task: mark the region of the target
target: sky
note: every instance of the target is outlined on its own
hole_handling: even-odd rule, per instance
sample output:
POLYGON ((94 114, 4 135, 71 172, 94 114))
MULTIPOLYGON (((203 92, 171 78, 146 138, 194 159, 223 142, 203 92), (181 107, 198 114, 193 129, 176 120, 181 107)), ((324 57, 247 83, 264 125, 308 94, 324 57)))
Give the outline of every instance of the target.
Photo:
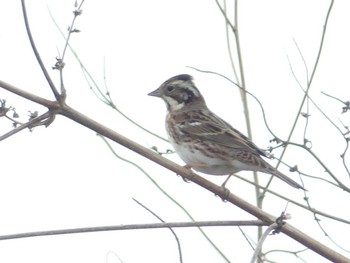
MULTIPOLYGON (((93 78, 102 89, 106 84, 114 102, 121 111, 143 127, 165 138, 164 120, 166 111, 163 101, 146 95, 167 79, 181 73, 191 74, 211 109, 246 135, 246 127, 239 91, 234 85, 217 75, 201 73, 189 67, 216 72, 234 79, 228 51, 224 19, 214 1, 170 1, 166 0, 134 1, 105 1, 85 1, 82 15, 78 17, 75 26, 81 32, 71 36, 70 43, 93 78)), ((159 222, 155 217, 135 202, 133 197, 168 222, 186 222, 190 220, 182 210, 165 196, 140 169, 115 157, 101 139, 93 132, 62 116, 58 116, 49 128, 39 127, 30 132, 25 130, 1 142, 0 207, 2 214, 0 221, 0 235, 68 228, 149 223, 159 222)), ((256 96, 263 105, 269 126, 279 137, 286 139, 301 103, 308 78, 315 63, 329 1, 265 1, 250 0, 239 2, 239 26, 241 50, 247 89, 256 96)), ((30 238, 1 241, 0 262, 117 262, 179 262, 177 249, 174 238, 167 229, 118 231, 30 238)), ((310 89, 310 96, 319 108, 339 127, 349 124, 349 113, 341 114, 342 104, 320 92, 345 100, 349 100, 350 37, 348 33, 350 3, 344 0, 334 2, 319 64, 310 89)), ((0 80, 49 99, 54 98, 33 55, 25 30, 20 1, 2 1, 0 5, 0 80)), ((192 183, 185 183, 180 177, 113 142, 113 148, 117 154, 136 163, 197 220, 243 220, 254 219, 250 215, 192 183)), ((67 103, 84 114, 147 147, 156 146, 161 152, 172 148, 169 144, 145 132, 99 101, 87 82, 76 58, 68 51, 65 62, 64 81, 67 92, 67 103)), ((65 32, 73 20, 74 1, 27 1, 27 10, 32 33, 41 56, 55 83, 59 85, 59 73, 51 69, 62 52, 65 42, 54 22, 65 32)), ((303 108, 310 116, 305 136, 312 142, 312 150, 343 183, 349 186, 349 177, 339 156, 345 150, 345 143, 340 134, 310 101, 309 108, 303 108)), ((313 207, 328 214, 349 220, 350 211, 341 205, 349 203, 349 194, 319 180, 303 177, 308 193, 296 190, 278 180, 273 180, 271 189, 297 202, 304 204, 306 196, 313 207)), ((322 226, 330 238, 326 237, 311 213, 289 203, 286 211, 292 215, 291 224, 331 248, 350 258, 348 239, 350 229, 349 225, 320 216, 322 226)), ((254 252, 238 227, 211 227, 204 230, 231 262, 248 262, 254 252)), ((197 229, 175 229, 181 241, 184 262, 226 262, 203 237, 197 229)), ((298 147, 289 147, 283 161, 292 166, 296 165, 304 173, 331 180, 314 158, 298 147)), ((272 136, 264 124, 261 111, 256 101, 249 97, 249 102, 254 142, 262 148, 270 147, 272 136)), ((6 100, 6 105, 14 107, 23 121, 30 111, 44 113, 46 109, 0 89, 0 98, 6 100)), ((329 262, 311 251, 299 253, 300 259, 288 253, 268 253, 268 259, 278 262, 329 262)), ((264 252, 274 249, 301 251, 303 246, 281 234, 268 237, 264 247, 264 252)), ((236 178, 232 178, 227 186, 232 192, 255 205, 254 187, 236 178)), ((286 201, 267 193, 263 209, 277 217, 286 207, 286 201)), ((296 143, 303 143, 306 119, 300 119, 292 139, 296 143)), ((253 244, 256 240, 256 228, 243 226, 243 231, 253 244)), ((0 121, 1 135, 11 130, 13 124, 3 117, 0 121)), ((279 169, 298 182, 298 176, 283 165, 279 169)), ((220 186, 224 177, 202 175, 220 186)), ((182 165, 182 161, 173 153, 165 156, 182 165)), ((228 1, 229 18, 233 19, 233 1, 228 1)), ((262 174, 258 176, 264 186, 270 177, 262 174)), ((240 175, 252 181, 251 173, 241 171, 240 175)), ((231 48, 235 55, 234 41, 231 34, 231 48)), ((274 153, 278 157, 281 152, 278 148, 274 153)))

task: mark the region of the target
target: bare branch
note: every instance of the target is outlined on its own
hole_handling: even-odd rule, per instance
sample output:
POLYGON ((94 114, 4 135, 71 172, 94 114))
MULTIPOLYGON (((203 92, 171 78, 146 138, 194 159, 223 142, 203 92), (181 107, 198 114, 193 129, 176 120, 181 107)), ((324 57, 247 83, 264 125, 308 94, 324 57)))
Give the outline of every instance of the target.
MULTIPOLYGON (((347 220, 343 218, 335 216, 335 215, 327 213, 312 207, 301 204, 292 199, 290 199, 276 192, 269 189, 265 192, 267 192, 286 201, 295 205, 302 208, 306 209, 315 214, 320 215, 326 218, 331 218, 329 219, 335 220, 342 223, 350 225, 350 220, 347 220)), ((244 181, 250 184, 254 185, 254 182, 250 181, 244 177, 235 174, 235 177, 239 178, 239 179, 244 181)), ((262 189, 265 187, 259 186, 258 187, 262 189)))
POLYGON ((16 87, 1 80, 0 81, 0 87, 4 89, 21 97, 31 101, 39 104, 48 108, 52 110, 57 109, 60 107, 58 103, 54 101, 51 101, 31 93, 16 87))
MULTIPOLYGON (((172 228, 173 227, 169 227, 169 229, 175 238, 177 245, 179 253, 179 261, 182 263, 183 261, 181 245, 178 237, 175 232, 172 228)), ((134 198, 133 199, 133 200, 147 211, 157 218, 158 219, 163 223, 165 223, 165 221, 159 216, 154 212, 143 204, 134 198)))
POLYGON ((54 95, 56 100, 59 101, 61 100, 61 97, 54 84, 44 65, 44 64, 37 49, 33 38, 31 32, 28 19, 27 13, 26 11, 25 0, 23 0, 21 1, 22 5, 23 15, 25 23, 27 34, 32 47, 32 49, 38 62, 41 69, 52 91, 54 95))
POLYGON ((226 226, 252 226, 267 225, 263 222, 258 220, 239 220, 237 221, 209 221, 187 222, 161 223, 141 224, 137 224, 110 226, 93 227, 79 228, 59 230, 53 230, 32 232, 22 233, 17 234, 5 235, 0 236, 0 240, 6 240, 24 238, 43 236, 57 235, 70 234, 85 233, 98 232, 108 231, 129 230, 146 229, 169 228, 176 228, 199 227, 226 226))
POLYGON ((48 111, 42 115, 32 119, 28 122, 21 125, 1 136, 0 137, 0 141, 1 141, 23 130, 27 128, 30 129, 31 129, 34 127, 41 125, 45 125, 46 127, 51 124, 54 118, 54 114, 53 116, 52 112, 48 111))
POLYGON ((81 31, 79 30, 74 28, 74 23, 75 25, 76 18, 82 14, 82 6, 85 0, 82 0, 79 6, 76 6, 76 9, 73 11, 74 17, 68 29, 68 33, 62 55, 59 59, 60 61, 60 65, 63 65, 59 67, 58 68, 60 75, 61 95, 63 99, 63 101, 66 97, 66 90, 64 84, 63 74, 64 64, 64 60, 67 48, 69 45, 69 41, 72 34, 73 33, 77 33, 81 31))
MULTIPOLYGON (((295 119, 290 132, 286 141, 286 142, 290 142, 291 138, 294 133, 296 126, 301 115, 300 114, 307 98, 308 98, 308 94, 310 90, 312 81, 317 69, 318 63, 322 53, 324 40, 326 33, 328 22, 329 17, 333 6, 334 0, 332 0, 329 6, 326 16, 321 37, 320 44, 318 51, 317 57, 310 77, 308 82, 306 91, 299 108, 296 115, 295 119)), ((278 159, 282 160, 284 155, 285 155, 287 148, 287 144, 285 148, 284 146, 282 153, 278 159)), ((273 176, 271 176, 267 186, 272 182, 273 176)), ((278 167, 280 163, 281 162, 278 162, 276 167, 278 167)))
POLYGON ((272 231, 277 227, 278 227, 278 225, 277 223, 273 223, 268 227, 260 238, 252 258, 250 262, 252 263, 256 262, 258 257, 261 252, 262 246, 267 237, 270 233, 272 231))

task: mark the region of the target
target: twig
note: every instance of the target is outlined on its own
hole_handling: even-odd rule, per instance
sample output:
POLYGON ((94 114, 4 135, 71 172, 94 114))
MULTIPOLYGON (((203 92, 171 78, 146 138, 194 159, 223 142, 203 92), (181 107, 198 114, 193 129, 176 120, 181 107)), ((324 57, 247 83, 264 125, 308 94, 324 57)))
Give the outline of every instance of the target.
MULTIPOLYGON (((308 206, 302 204, 292 199, 290 199, 276 192, 269 189, 268 189, 265 191, 288 202, 293 204, 297 206, 305 209, 315 214, 317 214, 322 216, 326 218, 332 219, 345 224, 350 225, 350 220, 347 220, 343 218, 338 217, 332 214, 326 213, 315 208, 308 206)), ((240 176, 235 174, 234 176, 250 184, 254 185, 255 183, 251 181, 250 181, 244 177, 240 176)), ((264 189, 264 187, 262 186, 258 186, 259 188, 264 189)))
MULTIPOLYGON (((301 115, 300 114, 304 105, 305 102, 308 97, 308 94, 311 88, 311 85, 316 72, 321 55, 323 48, 324 38, 325 38, 328 22, 329 17, 333 6, 334 0, 332 0, 330 4, 328 9, 323 27, 323 30, 321 36, 320 45, 318 51, 318 52, 314 66, 307 84, 307 88, 299 108, 296 115, 295 119, 290 132, 286 141, 286 142, 290 142, 291 138, 294 133, 297 123, 301 115)), ((284 147, 280 156, 280 157, 277 159, 282 160, 287 149, 287 144, 286 147, 284 147)), ((272 182, 273 176, 271 176, 267 186, 272 182)), ((280 162, 278 162, 276 166, 277 167, 279 166, 280 162)))
MULTIPOLYGON (((89 85, 92 91, 100 101, 101 101, 115 110, 127 120, 137 127, 163 141, 168 142, 168 140, 145 128, 133 120, 118 108, 111 98, 110 94, 107 95, 102 92, 97 83, 92 76, 81 60, 78 55, 69 43, 68 44, 68 48, 69 46, 70 50, 78 62, 81 68, 83 75, 84 76, 86 81, 89 85)), ((60 32, 63 38, 67 39, 66 38, 63 32, 58 25, 49 9, 49 13, 53 21, 57 28, 60 32)), ((109 93, 107 85, 106 87, 105 85, 107 93, 109 93)))
MULTIPOLYGON (((314 158, 322 167, 338 184, 343 190, 349 192, 350 194, 350 188, 348 187, 339 180, 331 171, 321 159, 309 148, 304 145, 291 142, 288 142, 289 145, 292 145, 297 146, 302 148, 312 155, 314 158)), ((287 142, 286 143, 287 145, 287 142)))
POLYGON ((343 112, 341 113, 343 113, 347 112, 350 108, 350 101, 346 101, 340 100, 340 99, 336 97, 321 91, 322 95, 323 93, 324 95, 334 99, 340 102, 345 105, 343 108, 343 112))
POLYGON ((64 64, 64 59, 68 45, 69 45, 69 41, 72 34, 73 33, 79 32, 78 30, 74 29, 74 25, 77 17, 81 15, 82 13, 82 6, 85 0, 82 0, 80 4, 75 10, 73 13, 74 15, 74 17, 68 29, 68 33, 62 55, 59 60, 60 61, 60 65, 58 68, 60 74, 60 78, 61 90, 62 98, 65 99, 66 97, 66 90, 64 84, 63 74, 64 64))
POLYGON ((34 118, 26 123, 23 124, 0 136, 0 141, 1 141, 23 130, 27 128, 31 129, 32 128, 36 126, 43 125, 47 126, 52 123, 54 116, 55 115, 51 112, 49 111, 35 118, 34 118))
POLYGON ((210 221, 188 222, 153 223, 149 224, 127 224, 112 226, 89 227, 58 230, 53 230, 21 233, 6 235, 1 235, 0 240, 7 240, 14 239, 35 237, 42 236, 46 236, 68 234, 86 233, 97 232, 109 231, 128 230, 147 229, 168 228, 176 228, 199 227, 227 226, 249 226, 266 225, 261 221, 257 220, 253 220, 247 221, 243 220, 241 221, 210 221))
POLYGON ((237 31, 236 30, 235 26, 231 23, 230 19, 228 18, 226 12, 226 8, 225 10, 223 9, 218 1, 219 0, 215 0, 217 5, 225 19, 226 24, 228 24, 233 32, 237 31))
POLYGON ((225 19, 225 28, 227 47, 229 55, 229 57, 231 65, 236 81, 239 82, 239 78, 237 72, 233 57, 230 40, 230 33, 229 29, 231 29, 233 33, 237 30, 235 28, 232 24, 227 15, 226 0, 224 0, 224 8, 221 7, 220 3, 216 0, 216 3, 225 19))
MULTIPOLYGON (((350 171, 345 161, 345 156, 349 147, 349 140, 342 131, 327 115, 316 103, 311 97, 307 94, 308 99, 325 118, 341 135, 344 138, 346 146, 342 154, 341 155, 343 161, 343 165, 350 177, 350 171)), ((289 63, 291 71, 298 85, 302 90, 306 95, 306 92, 297 78, 292 67, 290 63, 289 63)), ((344 102, 327 94, 323 93, 325 95, 333 98, 345 104, 343 108, 343 112, 348 107, 347 104, 349 104, 350 106, 350 102, 344 102)), ((306 146, 305 143, 305 139, 304 142, 304 146, 306 146)), ((285 145, 288 142, 284 142, 285 145)), ((309 148, 311 147, 307 147, 305 148, 309 148)), ((331 176, 333 177, 332 173, 331 176)))
MULTIPOLYGON (((283 253, 292 254, 296 257, 301 260, 305 263, 307 263, 307 261, 302 258, 297 254, 299 254, 308 250, 306 247, 305 249, 303 249, 296 251, 282 250, 276 249, 270 250, 264 253, 265 257, 266 258, 268 254, 273 253, 279 252, 283 253)), ((268 262, 271 262, 267 260, 265 260, 268 262)))
POLYGON ((274 223, 270 225, 262 235, 260 238, 250 263, 252 263, 256 262, 258 257, 261 252, 262 247, 263 243, 271 231, 277 227, 279 225, 276 223, 274 223))
POLYGON ((56 100, 59 101, 61 100, 61 97, 54 84, 44 65, 44 64, 37 49, 33 38, 31 32, 27 15, 25 3, 25 0, 21 0, 22 6, 23 15, 25 23, 25 25, 28 37, 33 51, 41 69, 52 91, 54 95, 56 100))
MULTIPOLYGON (((169 228, 169 229, 175 238, 177 245, 179 253, 179 260, 181 263, 183 262, 182 253, 181 245, 179 239, 174 230, 170 227, 169 228)), ((154 212, 140 202, 134 198, 132 198, 133 200, 147 211, 149 212, 163 223, 165 223, 165 221, 163 220, 154 212)))

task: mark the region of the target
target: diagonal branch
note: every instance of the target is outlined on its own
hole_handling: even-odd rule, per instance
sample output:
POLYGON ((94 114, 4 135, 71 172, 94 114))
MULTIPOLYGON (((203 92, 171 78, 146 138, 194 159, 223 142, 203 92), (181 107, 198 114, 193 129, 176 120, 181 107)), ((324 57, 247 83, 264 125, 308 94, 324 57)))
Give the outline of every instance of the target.
POLYGON ((0 87, 4 89, 21 97, 31 101, 39 104, 50 109, 57 109, 60 107, 58 103, 55 101, 51 101, 31 93, 16 87, 12 85, 1 80, 0 81, 0 87))
POLYGON ((0 136, 0 141, 2 141, 11 136, 27 128, 30 129, 36 126, 43 125, 47 126, 52 123, 53 119, 55 115, 49 111, 23 124, 0 136))

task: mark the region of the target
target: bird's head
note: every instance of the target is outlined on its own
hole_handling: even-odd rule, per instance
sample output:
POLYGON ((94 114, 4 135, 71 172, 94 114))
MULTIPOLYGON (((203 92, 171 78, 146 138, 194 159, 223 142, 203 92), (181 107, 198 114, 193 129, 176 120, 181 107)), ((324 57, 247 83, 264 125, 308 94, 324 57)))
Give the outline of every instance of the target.
POLYGON ((189 75, 185 74, 181 74, 173 77, 164 82, 159 88, 152 92, 147 95, 163 98, 167 106, 168 111, 174 111, 181 110, 185 109, 189 107, 200 107, 205 106, 205 102, 203 97, 198 90, 195 85, 193 81, 193 77, 189 75))

